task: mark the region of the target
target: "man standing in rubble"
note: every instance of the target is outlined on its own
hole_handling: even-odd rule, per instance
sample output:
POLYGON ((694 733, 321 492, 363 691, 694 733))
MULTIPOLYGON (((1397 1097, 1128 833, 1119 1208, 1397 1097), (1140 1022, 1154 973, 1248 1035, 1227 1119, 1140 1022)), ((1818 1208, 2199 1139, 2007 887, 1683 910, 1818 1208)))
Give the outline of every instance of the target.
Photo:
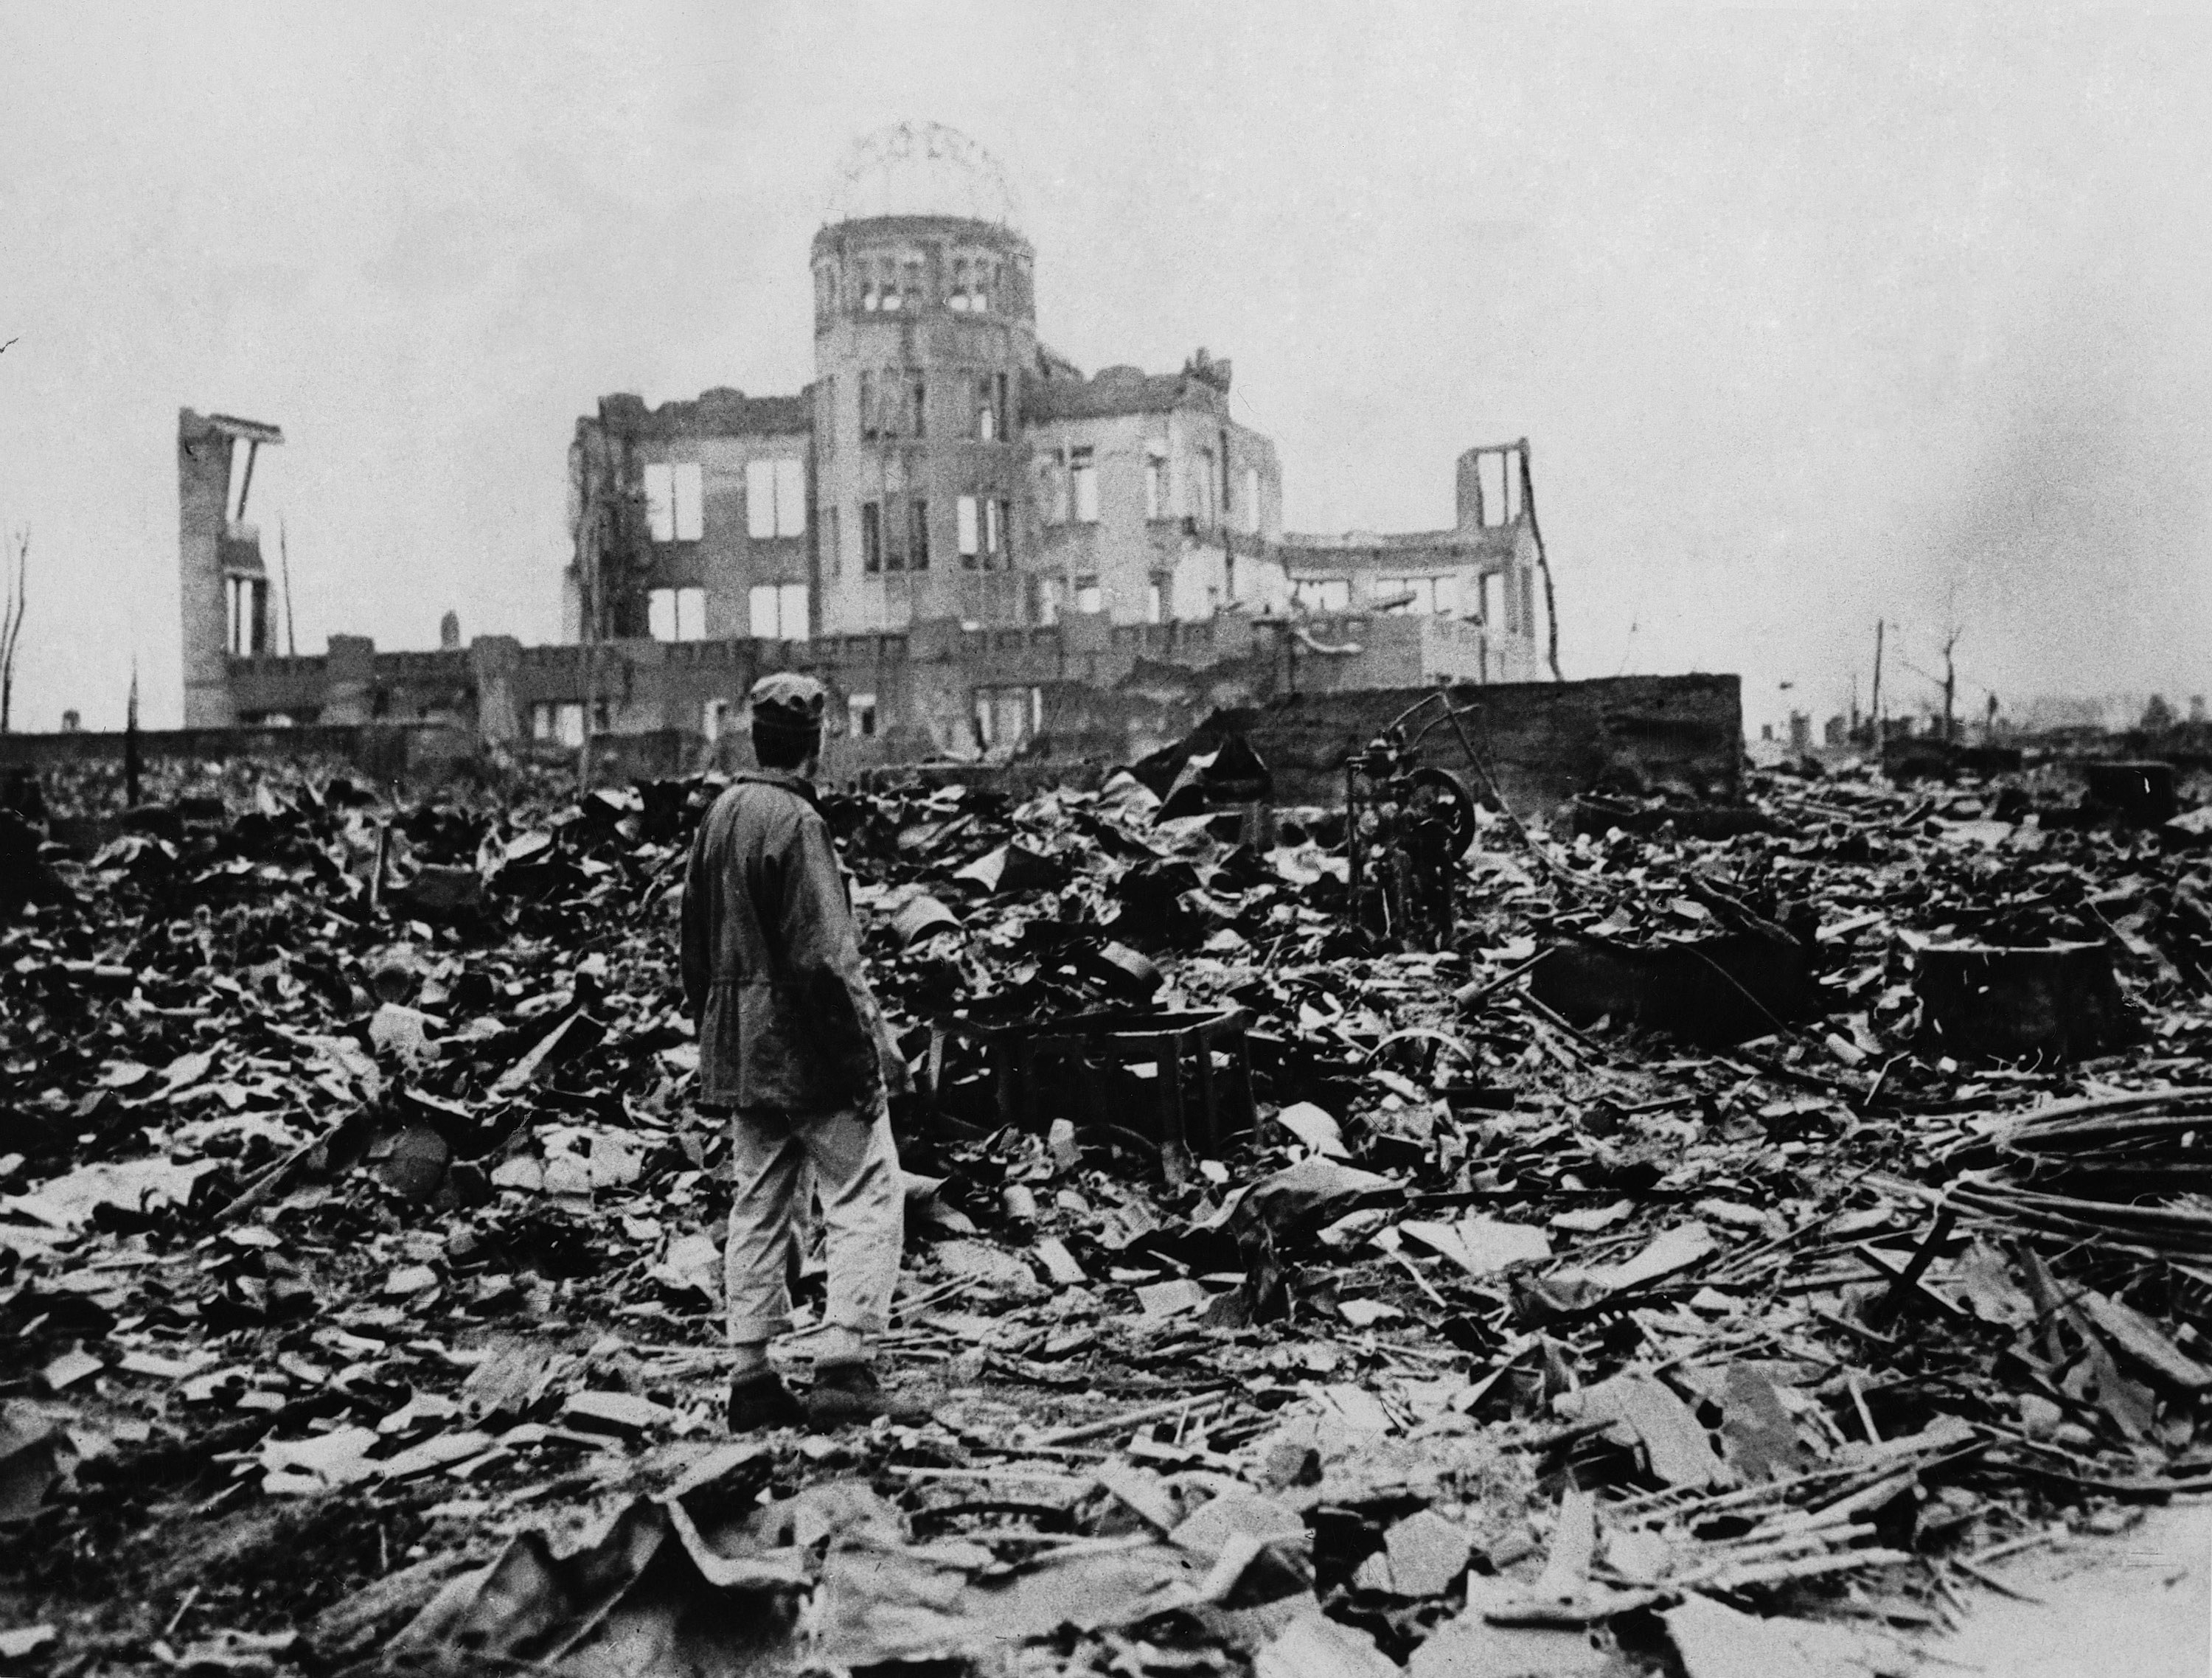
POLYGON ((903 1193, 886 1104, 907 1075, 865 979, 845 883, 810 779, 818 756, 825 690, 811 678, 783 672, 763 678, 750 691, 751 730, 758 769, 740 775, 707 812, 691 849, 683 903, 681 967, 686 1001, 699 1027, 699 1107, 729 1122, 734 1195, 724 1257, 728 1328, 734 1361, 727 1420, 733 1432, 803 1423, 819 1428, 870 1420, 891 1409, 874 1369, 874 1342, 885 1328, 903 1243, 903 1193), (826 1238, 828 1298, 810 1391, 803 1406, 769 1364, 769 1342, 788 1328, 788 1281, 811 1195, 819 1188, 826 1238))

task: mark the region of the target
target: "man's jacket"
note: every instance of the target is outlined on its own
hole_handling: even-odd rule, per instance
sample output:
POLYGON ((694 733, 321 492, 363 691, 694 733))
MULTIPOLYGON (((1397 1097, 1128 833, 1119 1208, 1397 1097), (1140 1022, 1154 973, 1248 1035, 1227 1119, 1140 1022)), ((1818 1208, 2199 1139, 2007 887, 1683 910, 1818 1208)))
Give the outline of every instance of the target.
POLYGON ((884 1089, 885 1037, 879 1011, 866 983, 846 887, 825 824, 805 779, 789 773, 757 770, 741 776, 713 804, 691 849, 682 908, 681 972, 687 1004, 700 1029, 700 1100, 708 1105, 813 1112, 872 1103, 884 1089))

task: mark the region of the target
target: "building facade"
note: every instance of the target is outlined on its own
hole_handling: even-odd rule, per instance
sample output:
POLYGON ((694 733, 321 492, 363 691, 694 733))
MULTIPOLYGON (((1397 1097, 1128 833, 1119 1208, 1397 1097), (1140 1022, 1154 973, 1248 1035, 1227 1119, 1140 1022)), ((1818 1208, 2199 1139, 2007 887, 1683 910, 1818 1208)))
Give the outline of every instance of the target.
POLYGON ((1401 611, 1478 626, 1485 680, 1538 679, 1537 556, 1523 444, 1471 450, 1461 459, 1452 529, 1400 534, 1285 535, 1280 463, 1272 440, 1231 417, 1231 365, 1199 351, 1171 374, 1115 365, 1087 377, 1039 340, 1035 315, 1035 252, 1011 227, 968 216, 903 213, 834 222, 817 233, 812 246, 816 380, 797 397, 757 399, 726 388, 650 409, 636 396, 610 396, 578 424, 570 459, 576 554, 567 575, 571 633, 599 637, 807 639, 893 633, 936 621, 980 629, 1049 627, 1070 617, 1097 617, 1111 626, 1207 621, 1223 613, 1306 619, 1401 611))

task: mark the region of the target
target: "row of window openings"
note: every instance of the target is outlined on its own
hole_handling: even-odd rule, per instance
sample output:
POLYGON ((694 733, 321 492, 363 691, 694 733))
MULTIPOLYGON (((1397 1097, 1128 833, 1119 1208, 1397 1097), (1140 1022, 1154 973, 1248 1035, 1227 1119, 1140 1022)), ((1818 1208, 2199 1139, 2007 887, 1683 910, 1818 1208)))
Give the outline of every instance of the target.
MULTIPOLYGON (((892 313, 926 306, 925 264, 920 258, 866 258, 853 264, 854 298, 861 312, 892 313)), ((984 258, 953 258, 951 262, 945 305, 951 312, 980 313, 990 311, 992 297, 1000 291, 1001 264, 984 258)), ((817 271, 817 306, 826 307, 835 283, 830 269, 817 271)))
MULTIPOLYGON (((895 369, 863 369, 860 375, 859 423, 861 437, 869 440, 927 435, 927 393, 926 379, 916 371, 895 369)), ((963 435, 988 442, 1006 436, 1009 380, 1005 374, 977 373, 959 375, 963 435)))
MULTIPOLYGON (((749 461, 745 476, 747 533, 753 540, 802 536, 806 528, 805 462, 795 459, 749 461)), ((643 471, 649 534, 655 543, 701 540, 703 533, 703 476, 699 462, 648 464, 643 471)))
MULTIPOLYGON (((1458 615, 1461 610, 1461 578, 1452 575, 1376 579, 1370 587, 1370 605, 1381 607, 1404 603, 1415 615, 1458 615)), ((1534 621, 1528 599, 1516 593, 1510 580, 1504 573, 1492 572, 1480 578, 1481 620, 1519 634, 1523 619, 1534 621)), ((1300 607, 1314 612, 1344 612, 1351 608, 1351 586, 1349 579, 1303 579, 1293 583, 1293 598, 1300 607)))
MULTIPOLYGON (((1047 627, 1057 623, 1063 609, 1063 591, 1066 587, 1066 610, 1077 614, 1095 615, 1106 611, 1105 593, 1097 576, 1086 575, 1073 577, 1071 587, 1064 585, 1061 579, 1049 577, 1040 579, 1040 619, 1047 627)), ((1159 573, 1147 580, 1145 621, 1155 624, 1166 623, 1173 595, 1172 578, 1159 573)), ((1220 590, 1209 587, 1206 591, 1206 615, 1210 617, 1219 610, 1220 590)))
MULTIPOLYGON (((748 590, 749 634, 756 639, 803 641, 810 638, 808 586, 802 584, 759 584, 748 590)), ((687 587, 648 591, 648 632, 654 641, 667 642, 698 641, 706 638, 703 588, 687 587)), ((1075 576, 1071 587, 1060 578, 1040 578, 1042 621, 1048 625, 1058 621, 1065 596, 1067 609, 1078 614, 1097 614, 1105 610, 1104 592, 1097 575, 1075 576)), ((1340 580, 1298 585, 1300 600, 1314 610, 1345 610, 1348 602, 1348 583, 1340 580)), ((1173 592, 1171 577, 1156 574, 1146 582, 1146 623, 1165 623, 1173 592)), ((985 514, 974 532, 981 540, 995 538, 1006 503, 981 501, 985 514)), ((1405 586, 1454 583, 1455 579, 1410 579, 1405 586)), ((1209 617, 1218 607, 1218 589, 1206 590, 1209 617)), ((1395 592, 1401 585, 1386 581, 1376 586, 1384 593, 1395 592)), ((963 506, 977 505, 975 498, 962 497, 963 506)), ((963 515, 963 542, 969 538, 963 515)), ((927 568, 892 565, 888 568, 927 568)), ((863 531, 869 526, 864 512, 863 531)))
MULTIPOLYGON (((809 588, 805 583, 755 585, 748 592, 748 634, 757 639, 804 641, 809 638, 809 588)), ((704 589, 696 587, 655 588, 648 593, 648 633, 654 641, 671 642, 696 641, 706 639, 704 589)))
MULTIPOLYGON (((578 702, 540 702, 532 706, 530 731, 533 740, 574 748, 582 745, 584 707, 578 702)), ((742 702, 714 697, 703 702, 701 731, 709 743, 718 741, 729 728, 732 718, 742 710, 742 702)), ((877 707, 874 694, 851 695, 847 702, 848 730, 858 737, 872 737, 877 731, 877 707)), ((600 699, 594 707, 594 732, 607 732, 612 725, 611 702, 600 699)))
MULTIPOLYGON (((709 744, 718 742, 731 727, 732 720, 744 710, 743 702, 717 697, 703 702, 701 732, 709 744)), ((878 729, 878 702, 874 693, 848 695, 846 702, 847 733, 856 738, 873 738, 878 729)))
MULTIPOLYGON (((1088 446, 1053 451, 1047 469, 1046 522, 1053 524, 1097 522, 1101 514, 1095 451, 1088 446)), ((1164 449, 1156 445, 1147 453, 1145 479, 1145 515, 1148 520, 1175 516, 1173 486, 1170 461, 1164 449)), ((1201 450, 1194 456, 1196 514, 1201 524, 1211 526, 1217 493, 1214 456, 1210 450, 1201 450)), ((1243 496, 1237 521, 1245 532, 1256 535, 1261 528, 1261 476, 1256 467, 1245 467, 1243 473, 1243 496)), ((1220 510, 1225 514, 1231 510, 1224 502, 1220 510)))
MULTIPOLYGON (((902 502, 895 499, 864 502, 860 508, 861 562, 865 573, 927 570, 930 562, 929 502, 926 498, 912 497, 902 502), (902 522, 904 542, 897 541, 902 522)), ((956 499, 956 538, 963 569, 994 570, 1010 568, 1011 502, 1006 499, 963 495, 956 499)))

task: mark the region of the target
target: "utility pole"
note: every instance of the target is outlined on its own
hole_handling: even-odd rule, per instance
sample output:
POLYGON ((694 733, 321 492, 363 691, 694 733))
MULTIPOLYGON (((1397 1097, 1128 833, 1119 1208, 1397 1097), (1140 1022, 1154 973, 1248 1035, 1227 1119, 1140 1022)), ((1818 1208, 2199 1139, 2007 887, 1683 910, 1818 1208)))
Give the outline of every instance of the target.
POLYGON ((1882 748, 1884 733, 1881 700, 1881 685, 1885 623, 1878 618, 1876 625, 1876 641, 1871 687, 1870 712, 1875 751, 1879 753, 1882 748))
POLYGON ((297 654, 289 566, 289 551, 284 520, 280 514, 279 526, 280 562, 287 641, 288 656, 296 658, 297 654))
POLYGON ((1954 712, 1956 681, 1954 654, 1956 643, 1963 630, 1954 626, 1944 642, 1945 676, 1943 684, 1943 708, 1942 739, 1948 745, 1955 739, 1954 712))
POLYGON ((27 526, 15 532, 13 543, 13 576, 0 569, 0 734, 11 732, 12 692, 15 661, 26 611, 26 581, 29 532, 27 526))
POLYGON ((131 681, 126 706, 125 757, 126 808, 136 808, 139 803, 141 793, 138 686, 137 669, 134 657, 131 666, 131 681))

